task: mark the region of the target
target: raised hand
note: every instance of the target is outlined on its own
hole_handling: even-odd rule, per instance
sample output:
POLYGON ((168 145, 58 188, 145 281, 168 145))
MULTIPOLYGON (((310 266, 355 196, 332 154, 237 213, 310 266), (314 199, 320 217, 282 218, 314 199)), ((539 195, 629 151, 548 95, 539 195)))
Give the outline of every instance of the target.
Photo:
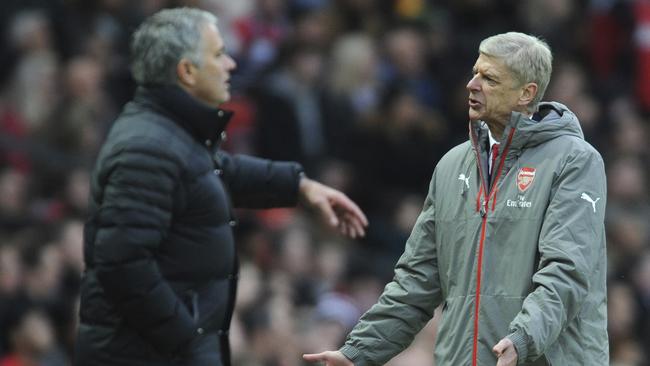
POLYGON ((299 189, 301 201, 307 206, 317 210, 321 215, 329 226, 336 228, 344 235, 353 238, 361 237, 365 236, 365 228, 369 224, 365 215, 358 206, 343 193, 306 177, 301 178, 299 189))

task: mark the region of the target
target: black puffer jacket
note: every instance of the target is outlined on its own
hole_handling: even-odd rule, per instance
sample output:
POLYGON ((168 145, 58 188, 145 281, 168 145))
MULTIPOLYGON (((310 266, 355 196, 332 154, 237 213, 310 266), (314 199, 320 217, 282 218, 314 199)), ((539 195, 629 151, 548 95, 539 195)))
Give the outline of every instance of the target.
POLYGON ((139 90, 115 123, 100 153, 91 181, 91 216, 86 226, 84 253, 87 268, 82 281, 80 323, 75 360, 76 365, 186 365, 219 364, 219 335, 226 333, 233 305, 237 263, 232 227, 236 224, 231 206, 256 208, 295 205, 301 165, 226 154, 218 150, 218 144, 231 113, 203 105, 178 87, 139 88, 139 90))

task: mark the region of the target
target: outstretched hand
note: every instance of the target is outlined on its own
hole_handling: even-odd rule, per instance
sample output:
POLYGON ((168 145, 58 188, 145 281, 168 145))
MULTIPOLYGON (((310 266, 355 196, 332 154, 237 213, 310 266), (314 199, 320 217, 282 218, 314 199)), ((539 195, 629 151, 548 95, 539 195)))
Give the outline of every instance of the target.
POLYGON ((324 362, 324 366, 354 366, 354 364, 339 351, 327 351, 316 354, 304 354, 303 357, 304 360, 310 362, 324 362))
POLYGON ((497 366, 516 366, 518 359, 518 355, 515 347, 512 341, 507 338, 502 338, 493 348, 493 352, 498 358, 497 366))
POLYGON ((306 205, 317 210, 321 215, 329 226, 333 228, 337 228, 342 234, 351 238, 361 237, 365 236, 365 229, 368 225, 368 221, 365 215, 357 205, 344 194, 339 191, 306 177, 302 177, 300 181, 299 190, 301 201, 306 205))

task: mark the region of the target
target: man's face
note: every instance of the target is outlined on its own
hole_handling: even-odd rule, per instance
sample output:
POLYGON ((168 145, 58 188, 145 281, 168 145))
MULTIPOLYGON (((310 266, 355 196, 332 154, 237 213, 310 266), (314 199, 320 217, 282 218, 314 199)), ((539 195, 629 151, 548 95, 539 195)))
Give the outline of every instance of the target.
POLYGON ((237 65, 229 55, 225 53, 224 43, 219 31, 214 24, 209 24, 204 27, 202 37, 202 63, 199 68, 197 65, 196 84, 190 87, 190 91, 195 97, 212 106, 216 107, 230 99, 229 83, 230 73, 237 65))
POLYGON ((496 58, 480 54, 473 68, 473 77, 468 83, 466 87, 469 92, 469 119, 472 121, 482 120, 489 124, 498 123, 504 125, 508 123, 512 111, 525 111, 526 105, 521 106, 518 102, 520 98, 522 89, 519 84, 515 79, 512 73, 502 61, 496 58))

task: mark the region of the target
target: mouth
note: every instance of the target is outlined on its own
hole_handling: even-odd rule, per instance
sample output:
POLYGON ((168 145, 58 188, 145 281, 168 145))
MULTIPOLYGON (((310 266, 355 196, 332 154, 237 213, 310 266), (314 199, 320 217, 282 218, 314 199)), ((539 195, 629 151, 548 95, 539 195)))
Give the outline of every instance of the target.
POLYGON ((473 109, 476 109, 480 107, 481 106, 481 102, 476 99, 470 97, 468 100, 469 107, 473 109))

